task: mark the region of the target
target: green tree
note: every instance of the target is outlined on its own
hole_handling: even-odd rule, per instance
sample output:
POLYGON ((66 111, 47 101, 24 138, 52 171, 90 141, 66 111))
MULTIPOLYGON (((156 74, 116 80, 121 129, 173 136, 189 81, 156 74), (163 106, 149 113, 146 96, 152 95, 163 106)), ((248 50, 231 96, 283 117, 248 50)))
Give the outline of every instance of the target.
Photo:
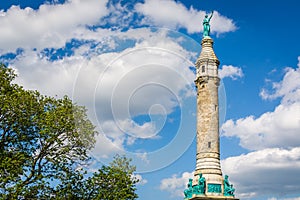
POLYGON ((67 199, 96 200, 133 200, 139 197, 135 192, 136 190, 136 184, 139 180, 134 176, 135 166, 130 164, 131 160, 123 156, 116 155, 111 163, 107 166, 103 166, 96 172, 90 177, 84 178, 80 172, 67 179, 58 186, 57 190, 56 199, 67 199))
POLYGON ((58 99, 42 95, 36 91, 25 90, 20 86, 13 83, 15 76, 13 70, 0 64, 0 199, 53 199, 70 200, 77 199, 88 200, 95 199, 112 200, 116 199, 125 200, 132 200, 137 198, 136 189, 136 183, 139 181, 134 177, 135 167, 129 163, 132 161, 124 156, 117 155, 111 163, 107 166, 103 166, 96 172, 89 176, 85 170, 79 168, 89 162, 88 151, 92 149, 94 145, 96 132, 94 127, 88 118, 84 107, 76 105, 67 97, 58 99))
POLYGON ((95 128, 88 118, 84 107, 73 104, 71 100, 67 97, 60 99, 41 95, 39 92, 26 90, 20 86, 12 83, 15 77, 13 70, 2 65, 0 67, 0 198, 5 199, 30 198, 41 198, 46 196, 50 197, 56 191, 53 187, 53 183, 62 181, 79 174, 73 169, 79 164, 87 161, 88 157, 88 151, 94 146, 96 133, 95 128))
POLYGON ((135 192, 136 190, 136 184, 139 180, 134 176, 134 172, 137 168, 129 163, 132 161, 124 156, 116 155, 114 159, 109 166, 104 166, 95 173, 86 181, 87 188, 89 199, 113 200, 117 199, 122 200, 133 200, 139 197, 135 192))

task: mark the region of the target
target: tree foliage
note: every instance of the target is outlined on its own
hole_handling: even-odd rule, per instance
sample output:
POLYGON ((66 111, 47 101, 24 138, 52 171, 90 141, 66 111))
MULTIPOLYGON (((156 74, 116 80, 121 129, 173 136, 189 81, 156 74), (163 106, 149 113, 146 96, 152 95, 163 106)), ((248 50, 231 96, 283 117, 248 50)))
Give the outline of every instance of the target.
POLYGON ((112 200, 117 199, 124 200, 135 199, 138 197, 134 190, 136 190, 135 185, 139 180, 134 177, 135 166, 132 166, 130 163, 131 160, 126 158, 125 156, 119 156, 117 155, 114 159, 109 166, 104 166, 100 169, 91 177, 87 181, 87 185, 90 186, 88 192, 88 199, 95 199, 112 200))
POLYGON ((96 200, 133 200, 139 197, 135 192, 136 190, 136 184, 139 180, 134 176, 135 167, 130 164, 131 160, 123 156, 116 155, 113 161, 110 165, 106 166, 103 165, 98 171, 94 172, 93 175, 86 178, 84 178, 80 172, 68 179, 59 186, 59 191, 56 195, 56 199, 67 199, 96 200), (114 164, 118 162, 118 165, 114 164))
POLYGON ((91 176, 87 176, 85 170, 76 170, 77 167, 89 160, 88 151, 94 146, 96 133, 95 128, 88 118, 84 107, 76 105, 66 96, 60 99, 55 98, 42 95, 37 91, 26 90, 12 82, 16 76, 12 69, 6 67, 2 64, 0 67, 0 199, 7 199, 114 199, 133 199, 137 198, 135 184, 139 181, 133 178, 134 166, 130 165, 130 160, 123 156, 117 156, 109 166, 103 166, 91 176))

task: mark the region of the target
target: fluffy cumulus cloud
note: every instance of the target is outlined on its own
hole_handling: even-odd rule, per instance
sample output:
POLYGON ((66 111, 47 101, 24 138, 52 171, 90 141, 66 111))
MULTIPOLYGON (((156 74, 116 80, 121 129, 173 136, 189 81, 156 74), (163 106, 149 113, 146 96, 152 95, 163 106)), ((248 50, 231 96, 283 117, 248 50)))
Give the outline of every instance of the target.
POLYGON ((270 93, 264 92, 262 96, 266 99, 270 98, 273 99, 280 96, 282 99, 280 104, 273 111, 267 112, 258 117, 250 116, 236 120, 237 121, 229 120, 222 125, 222 135, 231 137, 234 136, 240 138, 240 144, 245 148, 252 150, 274 147, 294 147, 299 146, 300 142, 299 136, 300 124, 300 84, 298 80, 300 77, 300 64, 298 64, 298 68, 294 69, 288 67, 282 81, 273 83, 274 87, 270 93))
POLYGON ((38 10, 34 10, 28 7, 23 9, 17 6, 13 6, 5 12, 6 11, 0 11, 0 20, 1 28, 0 37, 1 39, 0 46, 3 51, 11 51, 17 48, 33 48, 54 47, 59 47, 65 43, 69 39, 80 33, 76 29, 81 26, 90 25, 97 23, 99 19, 106 15, 108 11, 106 6, 107 0, 72 0, 62 4, 57 4, 53 5, 49 4, 41 5, 38 10))
POLYGON ((170 178, 166 178, 161 180, 160 186, 160 190, 166 191, 172 193, 170 194, 174 196, 184 197, 183 192, 188 182, 188 179, 193 177, 194 172, 184 172, 179 176, 176 174, 175 174, 170 178))
MULTIPOLYGON (((186 28, 189 33, 201 32, 202 26, 200 21, 204 16, 206 12, 196 10, 192 8, 189 9, 180 3, 170 0, 148 0, 143 3, 139 3, 129 6, 128 3, 123 5, 107 0, 73 0, 67 1, 63 4, 43 4, 36 10, 29 7, 23 9, 18 6, 13 6, 6 11, 0 11, 0 22, 1 26, 0 39, 1 52, 13 51, 18 48, 33 48, 42 49, 46 47, 51 47, 58 48, 64 45, 66 41, 70 40, 74 38, 88 39, 92 33, 87 30, 86 26, 107 25, 108 29, 118 29, 118 27, 132 27, 133 24, 139 24, 140 18, 135 19, 133 16, 138 13, 141 18, 143 18, 142 23, 152 26, 167 26, 173 28, 186 28), (157 10, 163 10, 158 13, 157 10), (133 10, 131 7, 135 7, 133 10)), ((212 31, 218 33, 234 31, 236 28, 232 19, 229 19, 217 12, 215 12, 212 22, 212 31)))
POLYGON ((85 60, 80 57, 73 57, 65 58, 64 60, 50 61, 45 58, 41 58, 36 52, 32 51, 26 51, 24 53, 11 63, 10 67, 13 67, 18 75, 16 79, 17 83, 23 85, 27 89, 36 89, 40 91, 44 94, 55 96, 57 95, 61 97, 65 95, 71 96, 73 87, 74 77, 80 68, 84 64, 85 60))
POLYGON ((222 165, 224 172, 231 175, 232 182, 236 185, 239 198, 252 198, 256 196, 271 195, 283 197, 278 199, 298 199, 300 198, 289 198, 284 196, 287 194, 296 194, 300 189, 299 183, 300 171, 300 142, 299 138, 300 122, 300 95, 299 91, 300 85, 298 80, 300 76, 299 70, 300 66, 300 58, 299 63, 297 68, 286 68, 282 81, 273 83, 272 92, 265 89, 261 93, 262 98, 270 100, 277 98, 281 98, 281 102, 273 111, 267 112, 258 117, 250 116, 236 120, 229 120, 224 123, 222 127, 222 135, 230 137, 238 137, 240 140, 240 145, 245 148, 254 151, 244 155, 228 158, 222 161, 222 165))
MULTIPOLYGON (((55 96, 62 96, 66 94, 73 98, 78 103, 87 106, 90 113, 90 117, 97 126, 100 133, 98 142, 95 149, 97 156, 101 151, 106 158, 109 149, 113 152, 124 150, 123 144, 134 144, 135 138, 156 138, 159 131, 163 126, 166 119, 165 117, 173 111, 175 107, 179 106, 185 93, 189 96, 192 90, 191 86, 194 75, 188 68, 192 64, 189 60, 193 55, 182 47, 174 40, 166 35, 165 31, 153 33, 147 29, 136 29, 131 36, 125 35, 137 43, 132 47, 128 47, 124 50, 119 52, 112 52, 93 55, 91 58, 83 56, 91 49, 81 48, 71 56, 52 61, 45 57, 40 57, 38 53, 34 51, 26 51, 15 60, 11 62, 11 66, 15 68, 19 76, 16 81, 28 89, 37 89, 45 94, 55 96), (140 115, 146 115, 150 117, 150 122, 137 123, 132 119, 140 115), (103 141, 109 142, 111 147, 103 144, 103 141), (157 119, 157 115, 163 116, 157 119), (143 37, 139 37, 140 33, 143 37)), ((121 34, 117 32, 114 37, 122 38, 126 33, 121 34)))
POLYGON ((296 147, 289 149, 271 148, 257 151, 240 156, 228 158, 222 161, 222 168, 225 174, 229 174, 231 182, 233 183, 237 190, 237 196, 242 199, 247 198, 252 198, 255 196, 262 196, 267 194, 277 196, 283 196, 287 194, 296 194, 300 189, 299 180, 300 182, 300 147, 296 147))
POLYGON ((245 148, 252 150, 257 150, 270 147, 292 147, 299 146, 300 142, 299 134, 300 126, 300 102, 288 105, 281 105, 277 106, 273 112, 269 112, 265 113, 258 117, 250 116, 236 120, 237 121, 230 120, 226 121, 222 126, 222 134, 225 136, 232 137, 234 136, 240 138, 240 145, 245 148))
MULTIPOLYGON (((236 190, 236 196, 241 199, 252 199, 263 196, 269 195, 278 196, 282 196, 282 198, 272 198, 275 200, 297 200, 300 198, 291 198, 283 197, 287 194, 296 194, 300 189, 299 180, 300 182, 300 147, 297 147, 288 149, 276 148, 269 148, 234 157, 230 157, 221 161, 223 174, 229 174, 229 179, 236 190)), ((184 172, 179 176, 176 174, 169 178, 161 179, 160 189, 176 196, 183 196, 183 192, 186 187, 189 178, 193 177, 193 172, 184 172)))
MULTIPOLYGON (((174 1, 170 0, 147 0, 143 3, 140 3, 135 6, 136 11, 144 15, 145 17, 142 22, 144 24, 154 24, 158 26, 162 26, 172 28, 184 28, 190 33, 194 33, 202 31, 202 25, 200 19, 203 19, 205 15, 205 11, 199 11, 191 7, 189 9, 179 2, 174 1)), ((212 31, 219 34, 222 33, 233 31, 237 28, 232 20, 226 17, 215 11, 214 16, 211 21, 212 31)))
MULTIPOLYGON (((155 30, 146 27, 138 29, 131 28, 135 24, 141 25, 141 20, 150 26, 170 24, 174 28, 185 28, 191 33, 200 32, 203 26, 198 22, 206 13, 191 8, 187 8, 176 1, 147 1, 130 5, 126 3, 117 3, 107 0, 71 0, 61 4, 42 4, 38 9, 24 8, 13 6, 6 11, 0 11, 0 22, 1 26, 0 39, 0 54, 5 55, 1 59, 11 67, 15 69, 19 76, 15 81, 28 89, 36 89, 44 94, 61 97, 66 94, 79 104, 84 105, 88 108, 90 118, 97 127, 99 133, 94 154, 100 157, 107 157, 112 153, 125 151, 125 146, 134 144, 137 139, 159 139, 158 133, 167 121, 166 116, 171 113, 181 104, 183 99, 195 93, 192 86, 195 74, 188 68, 192 66, 198 52, 192 52, 184 47, 183 41, 191 39, 178 33, 159 29, 155 30), (5 60, 6 53, 17 52, 16 57, 5 60), (134 120, 140 116, 147 116, 149 120, 140 122, 134 120), (166 12, 157 12, 157 5, 166 12)), ((232 31, 236 28, 232 20, 215 12, 212 21, 213 30, 218 33, 232 31)))
POLYGON ((289 67, 288 66, 285 70, 286 72, 284 77, 282 81, 280 82, 276 82, 272 83, 272 91, 268 91, 267 89, 262 89, 260 95, 263 99, 270 100, 280 97, 283 97, 282 101, 284 102, 282 103, 287 103, 300 102, 300 82, 299 84, 300 76, 300 57, 298 57, 299 63, 298 62, 298 67, 296 69, 289 67))
POLYGON ((240 67, 236 67, 231 65, 223 65, 221 69, 219 71, 219 76, 221 79, 224 78, 228 77, 234 80, 236 80, 238 78, 243 77, 244 74, 243 73, 242 69, 240 67))

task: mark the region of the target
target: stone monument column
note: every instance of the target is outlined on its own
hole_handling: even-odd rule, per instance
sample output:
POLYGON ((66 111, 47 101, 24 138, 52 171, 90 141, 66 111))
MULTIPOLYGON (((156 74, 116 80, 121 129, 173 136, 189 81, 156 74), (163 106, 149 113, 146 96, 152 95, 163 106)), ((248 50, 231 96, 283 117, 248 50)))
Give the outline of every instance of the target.
POLYGON ((218 88, 220 80, 218 76, 218 67, 220 63, 213 50, 213 41, 209 36, 205 36, 202 40, 202 50, 199 57, 196 62, 196 71, 197 73, 195 82, 197 89, 197 143, 196 166, 195 174, 196 178, 200 173, 206 178, 207 186, 206 193, 211 193, 217 191, 221 193, 222 189, 221 187, 223 179, 220 164, 220 154, 219 131, 219 113, 218 92, 218 88))
POLYGON ((196 75, 195 84, 197 88, 197 138, 196 167, 194 175, 194 178, 189 180, 188 187, 189 188, 184 191, 185 199, 192 200, 237 200, 234 196, 234 189, 232 183, 230 185, 227 174, 223 179, 220 161, 220 150, 219 127, 219 109, 218 90, 220 79, 218 76, 218 69, 220 62, 214 52, 213 47, 213 41, 210 35, 210 26, 209 22, 212 17, 213 13, 209 17, 206 15, 203 21, 203 38, 201 42, 202 48, 201 52, 196 62, 196 75))

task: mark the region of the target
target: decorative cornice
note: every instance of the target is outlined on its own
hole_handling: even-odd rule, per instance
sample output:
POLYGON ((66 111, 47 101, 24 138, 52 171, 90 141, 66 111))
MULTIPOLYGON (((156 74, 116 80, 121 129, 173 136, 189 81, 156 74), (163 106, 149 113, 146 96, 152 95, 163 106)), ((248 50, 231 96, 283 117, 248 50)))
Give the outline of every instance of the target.
POLYGON ((200 62, 209 62, 216 63, 218 66, 220 63, 220 62, 214 52, 213 47, 213 40, 209 37, 204 37, 201 42, 202 48, 201 52, 196 62, 196 64, 200 62))

